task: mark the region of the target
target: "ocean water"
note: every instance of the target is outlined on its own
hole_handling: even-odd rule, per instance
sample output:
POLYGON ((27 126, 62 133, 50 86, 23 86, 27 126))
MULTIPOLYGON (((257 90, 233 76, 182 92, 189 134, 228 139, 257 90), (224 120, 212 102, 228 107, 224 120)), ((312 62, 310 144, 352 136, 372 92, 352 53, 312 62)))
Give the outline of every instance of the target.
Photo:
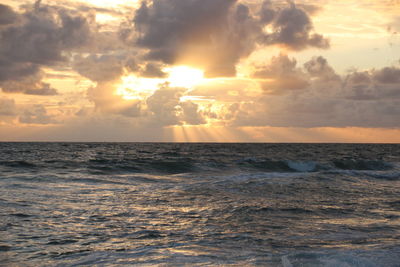
POLYGON ((0 265, 7 266, 283 266, 400 266, 400 145, 346 144, 180 144, 158 143, 0 143, 0 265))

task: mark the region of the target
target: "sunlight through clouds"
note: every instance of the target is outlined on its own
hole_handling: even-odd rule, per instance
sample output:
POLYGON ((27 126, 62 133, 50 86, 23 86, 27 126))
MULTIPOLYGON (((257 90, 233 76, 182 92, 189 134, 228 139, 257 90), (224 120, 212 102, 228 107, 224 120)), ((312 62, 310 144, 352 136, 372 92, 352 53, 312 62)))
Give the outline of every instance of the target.
POLYGON ((201 70, 192 68, 185 66, 176 66, 174 67, 164 69, 166 70, 164 71, 168 73, 168 78, 167 80, 170 84, 170 86, 175 87, 180 87, 191 88, 199 84, 203 81, 204 77, 204 72, 201 70))
POLYGON ((202 71, 197 69, 192 68, 185 66, 177 66, 175 67, 167 68, 163 69, 168 76, 162 79, 160 78, 149 78, 139 77, 134 75, 130 75, 122 77, 120 85, 116 88, 116 95, 122 96, 126 100, 140 99, 144 99, 148 97, 158 89, 161 85, 166 84, 171 87, 179 87, 189 89, 193 87, 202 83, 204 79, 204 75, 202 71))
POLYGON ((116 91, 116 95, 122 96, 123 99, 128 100, 140 100, 144 99, 148 97, 158 89, 163 80, 160 79, 144 78, 131 75, 129 76, 125 76, 121 78, 121 84, 117 87, 116 91))
POLYGON ((132 5, 136 6, 141 1, 137 0, 78 0, 78 1, 94 5, 100 7, 108 7, 115 8, 119 6, 125 6, 132 5))
MULTIPOLYGON (((242 138, 268 139, 258 129, 283 128, 270 133, 283 140, 290 134, 293 139, 318 140, 314 133, 327 134, 320 130, 305 137, 283 129, 297 127, 308 129, 329 127, 333 129, 357 128, 398 129, 400 109, 400 66, 398 32, 400 19, 397 1, 330 1, 300 0, 296 1, 214 0, 147 0, 56 0, 27 1, 4 0, 0 7, 0 99, 12 104, 12 110, 0 115, 0 124, 16 126, 36 125, 45 130, 56 123, 59 127, 68 127, 66 123, 102 120, 104 124, 131 125, 135 129, 174 127, 185 127, 176 131, 187 140, 193 141, 207 137, 216 138, 222 126, 237 134, 245 128, 250 137, 238 134, 242 138)), ((350 133, 338 130, 335 137, 343 139, 340 133, 350 133)))

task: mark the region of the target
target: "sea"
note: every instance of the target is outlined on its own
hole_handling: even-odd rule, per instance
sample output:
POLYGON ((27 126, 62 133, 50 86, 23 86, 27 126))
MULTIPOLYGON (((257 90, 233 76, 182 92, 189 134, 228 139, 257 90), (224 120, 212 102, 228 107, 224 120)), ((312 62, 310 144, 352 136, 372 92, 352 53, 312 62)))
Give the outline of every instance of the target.
POLYGON ((0 143, 0 266, 261 266, 281 266, 285 267, 306 266, 400 266, 400 144, 315 144, 175 143, 0 143))

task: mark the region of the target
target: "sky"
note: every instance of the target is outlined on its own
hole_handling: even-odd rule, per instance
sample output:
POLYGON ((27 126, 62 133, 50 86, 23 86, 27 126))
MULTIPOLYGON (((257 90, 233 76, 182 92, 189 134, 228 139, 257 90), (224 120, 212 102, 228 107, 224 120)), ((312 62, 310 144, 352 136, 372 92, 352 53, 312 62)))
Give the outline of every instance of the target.
POLYGON ((295 1, 267 0, 51 0, 35 1, 3 0, 0 6, 0 141, 187 142, 339 142, 400 143, 400 0, 299 0, 295 1))

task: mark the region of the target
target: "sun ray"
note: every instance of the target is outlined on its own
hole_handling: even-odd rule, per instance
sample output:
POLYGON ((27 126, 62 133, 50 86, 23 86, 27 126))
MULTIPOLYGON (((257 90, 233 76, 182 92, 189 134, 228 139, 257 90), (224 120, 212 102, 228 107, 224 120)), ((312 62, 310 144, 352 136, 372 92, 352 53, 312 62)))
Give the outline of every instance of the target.
POLYGON ((167 79, 171 86, 176 87, 180 87, 191 88, 203 82, 204 78, 204 72, 201 70, 185 66, 174 66, 176 67, 166 68, 163 70, 169 74, 169 75, 167 79))
MULTIPOLYGON (((175 66, 166 68, 163 71, 168 74, 166 78, 146 78, 140 77, 136 75, 131 74, 126 76, 121 77, 121 81, 114 94, 121 96, 124 100, 139 100, 144 99, 152 95, 155 91, 159 89, 162 84, 167 84, 172 87, 181 87, 185 88, 190 89, 206 81, 204 78, 204 71, 185 66, 175 66)), ((197 100, 203 100, 200 95, 197 100)))

